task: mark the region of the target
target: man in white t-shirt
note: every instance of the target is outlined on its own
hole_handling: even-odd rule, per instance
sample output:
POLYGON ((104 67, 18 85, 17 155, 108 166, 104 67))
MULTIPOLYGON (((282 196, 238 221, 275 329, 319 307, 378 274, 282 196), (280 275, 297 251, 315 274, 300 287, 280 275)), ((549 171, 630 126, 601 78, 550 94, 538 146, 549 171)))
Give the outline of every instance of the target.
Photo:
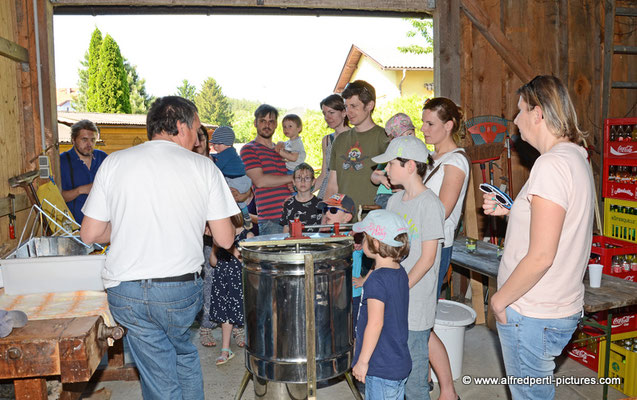
POLYGON ((192 151, 198 140, 199 119, 195 104, 174 95, 156 99, 147 115, 148 142, 110 155, 100 167, 87 200, 82 210, 85 215, 81 230, 81 239, 88 243, 111 243, 102 275, 107 292, 110 311, 117 322, 128 329, 126 338, 139 371, 143 398, 203 399, 203 379, 197 350, 190 340, 190 327, 203 302, 200 272, 204 261, 202 240, 206 223, 210 228, 215 241, 220 247, 229 248, 233 244, 234 230, 229 217, 240 212, 222 175, 211 160, 192 151))

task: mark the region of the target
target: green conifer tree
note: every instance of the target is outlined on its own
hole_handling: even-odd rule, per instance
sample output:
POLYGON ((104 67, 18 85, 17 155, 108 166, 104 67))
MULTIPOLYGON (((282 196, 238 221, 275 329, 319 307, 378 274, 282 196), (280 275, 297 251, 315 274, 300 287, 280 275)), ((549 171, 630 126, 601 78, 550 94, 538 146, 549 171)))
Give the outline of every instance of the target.
POLYGON ((131 113, 136 114, 145 114, 149 108, 154 98, 146 92, 145 83, 145 79, 139 77, 137 70, 137 66, 132 64, 123 56, 123 62, 127 77, 127 82, 130 89, 130 97, 131 113))
MULTIPOLYGON (((96 99, 98 106, 96 111, 108 113, 131 113, 130 92, 127 77, 119 47, 113 38, 107 34, 104 39, 100 50, 99 69, 97 80, 99 82, 96 99)), ((89 73, 89 80, 91 78, 89 73)))
POLYGON ((91 112, 98 111, 98 89, 99 83, 98 79, 100 64, 100 52, 102 44, 102 35, 100 30, 96 27, 92 34, 88 52, 88 86, 86 96, 86 110, 91 112))
POLYGON ((212 77, 208 77, 204 82, 200 91, 195 97, 195 103, 198 109, 198 114, 202 122, 205 122, 218 125, 231 125, 234 117, 229 101, 223 93, 221 88, 212 77))
POLYGON ((178 96, 185 98, 194 102, 195 101, 196 91, 196 87, 190 83, 187 79, 184 79, 181 86, 177 87, 177 91, 175 95, 178 96))

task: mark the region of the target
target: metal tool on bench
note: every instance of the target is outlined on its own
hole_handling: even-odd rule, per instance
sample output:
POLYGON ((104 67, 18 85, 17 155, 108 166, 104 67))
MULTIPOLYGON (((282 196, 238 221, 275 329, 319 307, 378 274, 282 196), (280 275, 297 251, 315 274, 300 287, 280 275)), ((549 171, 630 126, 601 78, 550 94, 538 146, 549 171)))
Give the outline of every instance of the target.
POLYGON ((264 235, 239 242, 243 264, 243 279, 246 338, 246 372, 234 399, 240 399, 249 380, 253 379, 256 396, 263 399, 268 398, 316 398, 317 382, 344 375, 356 400, 361 398, 349 370, 353 354, 353 330, 351 314, 352 281, 351 274, 352 237, 340 234, 303 232, 303 228, 331 227, 339 231, 344 225, 316 225, 304 227, 296 220, 290 230, 294 235, 280 234, 264 235))

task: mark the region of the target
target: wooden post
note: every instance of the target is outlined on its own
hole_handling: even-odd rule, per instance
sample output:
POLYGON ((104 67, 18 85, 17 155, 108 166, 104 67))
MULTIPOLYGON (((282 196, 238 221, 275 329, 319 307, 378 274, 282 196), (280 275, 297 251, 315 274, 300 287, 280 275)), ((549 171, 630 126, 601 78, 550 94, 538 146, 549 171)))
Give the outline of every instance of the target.
POLYGON ((16 400, 47 400, 48 398, 46 384, 46 380, 43 378, 31 378, 27 379, 18 379, 14 380, 15 394, 16 400))

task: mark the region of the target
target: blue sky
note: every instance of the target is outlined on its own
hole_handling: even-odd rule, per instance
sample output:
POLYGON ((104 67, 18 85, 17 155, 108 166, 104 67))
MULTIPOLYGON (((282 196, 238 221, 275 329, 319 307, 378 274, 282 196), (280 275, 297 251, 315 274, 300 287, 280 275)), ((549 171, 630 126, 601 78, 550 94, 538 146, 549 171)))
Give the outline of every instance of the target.
POLYGON ((54 16, 54 31, 56 83, 58 88, 77 87, 77 71, 88 47, 91 34, 97 25, 103 35, 110 34, 118 43, 123 55, 136 65, 139 75, 146 80, 146 89, 155 96, 173 94, 184 78, 198 87, 210 75, 222 86, 225 96, 267 102, 279 107, 292 108, 297 106, 317 109, 320 100, 331 93, 352 43, 372 53, 375 46, 397 46, 414 42, 405 36, 410 27, 409 23, 399 18, 215 15, 164 15, 136 16, 54 16))

